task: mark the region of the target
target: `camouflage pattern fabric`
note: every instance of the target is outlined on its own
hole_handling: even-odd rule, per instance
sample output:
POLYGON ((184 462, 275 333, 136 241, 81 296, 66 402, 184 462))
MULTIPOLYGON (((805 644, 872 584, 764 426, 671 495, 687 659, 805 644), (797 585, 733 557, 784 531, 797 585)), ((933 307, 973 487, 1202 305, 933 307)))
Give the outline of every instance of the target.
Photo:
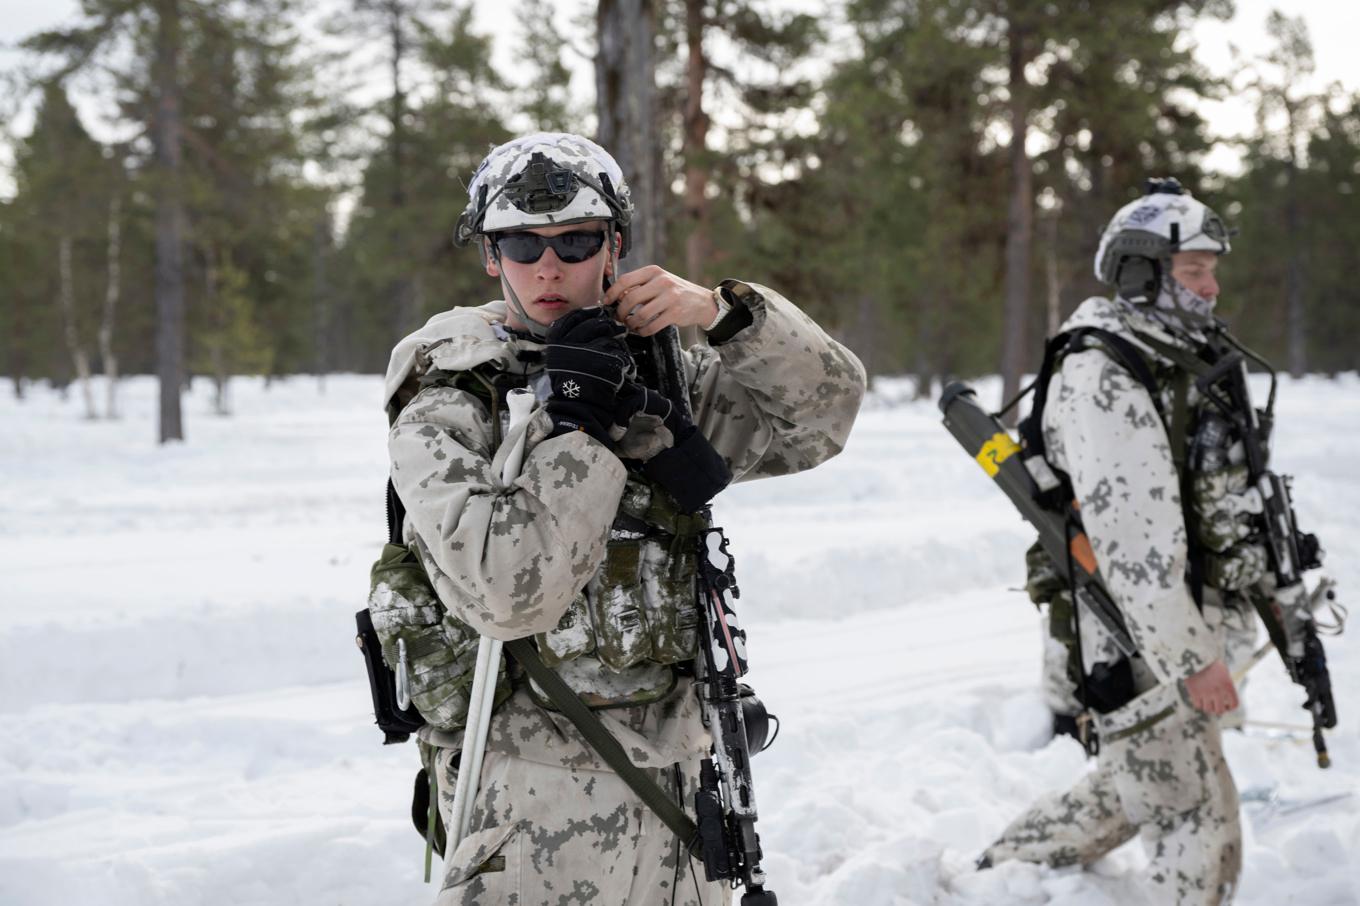
MULTIPOLYGON (((482 785, 473 806, 469 836, 445 858, 437 906, 559 906, 563 904, 609 904, 613 906, 720 906, 731 902, 731 889, 724 883, 705 882, 702 861, 689 858, 684 846, 646 805, 612 772, 542 765, 490 751, 483 766, 482 785)), ((654 780, 692 815, 693 796, 697 786, 697 770, 687 775, 676 767, 652 770, 654 780)), ((449 819, 457 773, 453 750, 441 749, 434 759, 440 786, 439 807, 446 823, 449 819)))
MULTIPOLYGON (((1068 474, 1106 587, 1119 606, 1143 660, 1134 662, 1137 699, 1097 720, 1102 745, 1097 768, 1064 794, 1048 796, 1015 821, 986 853, 993 863, 1010 858, 1060 865, 1091 863, 1141 830, 1153 861, 1149 879, 1156 903, 1216 904, 1228 901, 1240 867, 1240 841, 1235 788, 1222 755, 1218 721, 1196 711, 1178 694, 1179 682, 1224 656, 1224 617, 1217 598, 1201 614, 1188 587, 1188 538, 1179 482, 1167 431, 1147 390, 1100 348, 1089 348, 1064 356, 1051 381, 1042 425, 1051 463, 1068 474)), ((1174 331, 1131 304, 1096 297, 1085 302, 1063 327, 1098 326, 1129 339, 1163 372, 1172 365, 1138 340, 1138 332, 1189 350, 1195 337, 1174 331)), ((1106 631, 1084 607, 1078 607, 1085 670, 1115 659, 1117 653, 1106 631)), ((1173 388, 1168 380, 1163 393, 1163 410, 1171 413, 1173 388)), ((1192 383, 1188 403, 1192 412, 1202 402, 1192 383)))
POLYGON ((1206 552, 1205 581, 1211 587, 1227 591, 1236 591, 1260 581, 1268 568, 1268 555, 1262 543, 1247 540, 1253 531, 1251 520, 1263 512, 1263 504, 1258 490, 1248 486, 1248 471, 1244 462, 1193 476, 1191 507, 1196 516, 1195 527, 1197 537, 1206 552))
MULTIPOLYGON (((565 660, 564 620, 611 620, 608 609, 573 606, 581 589, 601 584, 611 525, 624 500, 628 474, 613 452, 582 431, 548 439, 551 425, 540 408, 530 423, 521 475, 508 485, 500 481, 493 429, 486 407, 474 395, 445 385, 419 386, 419 375, 430 371, 463 372, 484 365, 523 375, 537 388, 538 359, 518 357, 539 345, 504 329, 505 304, 444 312, 395 347, 383 400, 395 416, 389 437, 393 484, 406 507, 405 542, 420 560, 448 615, 489 636, 505 639, 556 633, 559 673, 582 696, 613 695, 630 670, 653 668, 652 662, 614 671, 597 654, 610 626, 590 627, 594 654, 582 633, 579 656, 565 660)), ((674 874, 673 840, 660 824, 644 834, 635 811, 642 808, 565 718, 538 703, 523 684, 496 710, 490 725, 483 788, 471 838, 447 857, 453 883, 439 902, 560 902, 659 903, 674 874), (502 850, 515 855, 522 900, 474 892, 494 881, 476 867, 502 850)), ((696 423, 739 480, 784 475, 815 466, 842 450, 865 390, 865 373, 858 360, 787 300, 767 288, 752 285, 751 323, 719 348, 695 347, 684 354, 696 423)), ((711 745, 689 680, 669 675, 675 691, 655 702, 597 712, 638 767, 697 773, 697 759, 711 745)), ((686 577, 686 563, 668 571, 647 548, 638 552, 640 588, 669 576, 686 577)), ((462 730, 424 727, 420 739, 450 753, 462 745, 462 730)), ((635 419, 620 445, 645 445, 656 420, 635 419)), ((724 902, 705 891, 703 903, 724 902)))
POLYGON ((611 221, 615 217, 604 197, 594 187, 604 188, 602 174, 625 208, 631 205, 630 193, 619 166, 607 152, 594 142, 581 136, 567 133, 534 133, 500 145, 481 162, 469 185, 469 194, 475 204, 482 189, 486 189, 488 206, 482 227, 485 233, 598 219, 611 221), (515 205, 506 190, 512 178, 520 175, 535 153, 541 154, 558 166, 570 170, 585 181, 585 185, 571 192, 570 200, 557 210, 536 212, 523 210, 515 205))
POLYGON ((1230 903, 1241 866, 1241 833, 1237 793, 1223 756, 1217 720, 1192 708, 1180 683, 1161 685, 1113 713, 1096 719, 1102 745, 1098 766, 1067 791, 1047 795, 1012 823, 984 854, 993 864, 1010 859, 1047 863, 1055 867, 1089 864, 1139 834, 1151 860, 1144 884, 1151 902, 1179 906, 1219 906, 1230 903))

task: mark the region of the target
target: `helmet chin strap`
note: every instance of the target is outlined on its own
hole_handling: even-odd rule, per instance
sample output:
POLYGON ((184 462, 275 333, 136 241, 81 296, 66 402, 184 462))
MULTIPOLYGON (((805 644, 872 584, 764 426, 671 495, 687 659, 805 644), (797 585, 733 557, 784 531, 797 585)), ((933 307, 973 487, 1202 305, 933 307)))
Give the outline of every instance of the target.
POLYGON ((507 300, 523 323, 524 327, 531 335, 540 340, 545 340, 548 332, 548 326, 542 324, 529 316, 517 295, 504 275, 504 268, 501 255, 495 243, 490 243, 493 258, 496 262, 500 281, 507 300))

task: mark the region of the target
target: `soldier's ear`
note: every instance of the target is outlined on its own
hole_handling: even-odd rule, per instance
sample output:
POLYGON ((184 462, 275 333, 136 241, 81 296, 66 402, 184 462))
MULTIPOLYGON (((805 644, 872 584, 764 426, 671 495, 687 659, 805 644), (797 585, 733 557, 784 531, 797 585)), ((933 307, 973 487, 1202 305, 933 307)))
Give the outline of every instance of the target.
POLYGON ((479 249, 480 255, 486 272, 488 276, 500 278, 500 271, 494 258, 490 253, 490 240, 483 237, 480 242, 479 249))

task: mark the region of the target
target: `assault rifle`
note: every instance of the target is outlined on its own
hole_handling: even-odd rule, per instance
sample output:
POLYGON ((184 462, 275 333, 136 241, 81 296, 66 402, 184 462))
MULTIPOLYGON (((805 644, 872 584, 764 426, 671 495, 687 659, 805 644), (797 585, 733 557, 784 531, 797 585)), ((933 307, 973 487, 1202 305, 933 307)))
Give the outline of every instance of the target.
MULTIPOLYGON (((713 737, 711 754, 701 762, 700 787, 694 796, 698 838, 691 849, 700 851, 708 882, 720 880, 745 887, 740 906, 778 906, 775 892, 765 889, 766 877, 760 864, 763 857, 756 828, 757 813, 750 762, 753 755, 766 747, 771 716, 749 686, 739 682, 748 669, 745 633, 738 620, 732 601, 739 596, 732 559, 723 530, 712 526, 710 509, 705 506, 697 515, 707 527, 698 534, 696 584, 700 654, 695 663, 696 688, 703 721, 713 737)), ((677 330, 671 326, 651 338, 630 337, 629 341, 642 380, 666 397, 690 419, 692 415, 677 330)))
POLYGON ((701 618, 699 669, 696 674, 702 716, 714 739, 711 757, 703 759, 695 807, 707 880, 740 882, 746 887, 741 906, 778 906, 774 892, 764 890, 765 876, 760 866, 762 854, 755 826, 757 814, 750 764, 751 756, 766 746, 769 716, 750 688, 738 682, 747 670, 745 638, 731 603, 739 594, 723 530, 714 527, 701 533, 697 581, 701 618))
POLYGON ((1302 578, 1304 572, 1321 567, 1322 551, 1316 535, 1299 531, 1293 507, 1290 477, 1278 475, 1268 468, 1266 447, 1275 401, 1275 374, 1268 364, 1239 345, 1197 381, 1198 387, 1217 411, 1204 417, 1220 419, 1243 443, 1249 484, 1258 490, 1264 507, 1258 536, 1266 549, 1275 586, 1273 599, 1261 594, 1249 595, 1291 677, 1307 694, 1303 707, 1310 712, 1313 724, 1313 741, 1319 767, 1326 768, 1331 764, 1322 730, 1335 727, 1337 718, 1326 657, 1302 578), (1247 379, 1247 357, 1264 366, 1271 373, 1271 389, 1266 409, 1261 414, 1252 406, 1247 379))

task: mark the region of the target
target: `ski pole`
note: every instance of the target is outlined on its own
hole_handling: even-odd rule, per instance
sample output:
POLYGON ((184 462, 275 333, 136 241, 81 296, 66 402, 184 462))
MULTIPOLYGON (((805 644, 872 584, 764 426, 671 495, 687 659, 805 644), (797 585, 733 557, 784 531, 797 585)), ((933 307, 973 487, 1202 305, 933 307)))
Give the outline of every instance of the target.
MULTIPOLYGON (((468 833, 474 800, 478 789, 494 700, 502 648, 501 641, 482 636, 479 642, 476 666, 470 696, 460 768, 456 783, 445 852, 451 854, 468 833)), ((527 431, 527 421, 535 401, 534 393, 525 389, 515 389, 506 396, 510 417, 506 440, 512 444, 502 466, 501 481, 507 486, 518 477, 521 469, 527 431)))

